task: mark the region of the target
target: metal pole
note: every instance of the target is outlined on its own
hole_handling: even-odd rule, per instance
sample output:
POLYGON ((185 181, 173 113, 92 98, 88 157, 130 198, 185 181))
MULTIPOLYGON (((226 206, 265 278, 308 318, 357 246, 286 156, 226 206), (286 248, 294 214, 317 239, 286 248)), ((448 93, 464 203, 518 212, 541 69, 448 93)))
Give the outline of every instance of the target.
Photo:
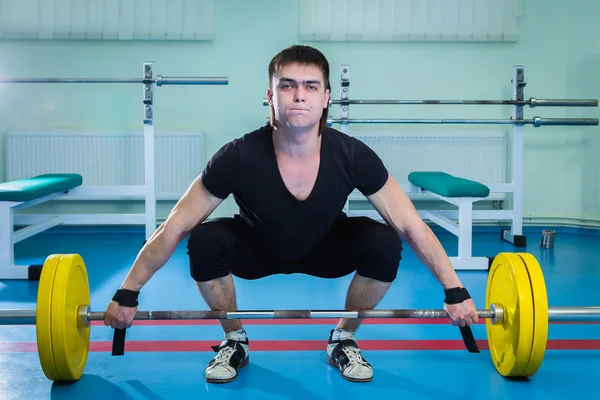
MULTIPOLYGON (((211 319, 215 320, 226 319, 307 319, 334 318, 408 318, 423 319, 449 318, 445 310, 430 310, 406 309, 404 310, 377 310, 355 311, 329 310, 256 310, 231 312, 221 311, 138 311, 134 319, 139 320, 202 320, 211 319)), ((549 321, 567 321, 571 322, 586 321, 600 321, 600 306, 589 306, 585 307, 549 307, 549 321)), ((6 309, 0 311, 0 325, 12 325, 35 324, 36 314, 36 309, 6 309)), ((502 308, 495 305, 494 309, 476 310, 480 319, 496 318, 497 310, 502 308)), ((87 320, 92 321, 104 320, 105 312, 87 312, 87 320)))
MULTIPOLYGON (((431 319, 448 318, 448 313, 444 310, 398 309, 400 310, 375 310, 353 311, 329 310, 256 310, 229 312, 223 311, 138 311, 134 320, 189 320, 212 319, 308 319, 335 318, 389 318, 404 319, 408 318, 421 319, 431 319)), ((600 305, 591 307, 549 307, 549 321, 600 321, 600 305)), ((480 319, 493 319, 500 316, 504 311, 502 307, 494 305, 491 309, 484 309, 476 310, 480 319)), ((88 312, 88 320, 104 320, 105 312, 88 312)))
MULTIPOLYGON (((144 112, 143 114, 144 162, 144 190, 145 222, 145 239, 148 240, 156 229, 156 187, 155 164, 155 148, 156 141, 154 123, 155 110, 153 85, 146 83, 143 88, 142 104, 144 112)), ((149 80, 153 80, 153 62, 145 62, 143 65, 143 78, 149 80)))
POLYGON ((596 306, 590 306, 588 307, 549 307, 549 321, 567 321, 571 322, 584 321, 600 321, 600 307, 596 306))
POLYGON ((598 118, 544 118, 534 117, 531 123, 536 127, 543 126, 565 126, 594 125, 598 125, 598 118))
POLYGON ((133 78, 82 78, 10 78, 0 79, 0 83, 87 83, 119 84, 126 83, 134 83, 138 84, 155 83, 159 86, 166 85, 214 85, 219 84, 228 85, 228 77, 164 77, 158 76, 151 79, 133 78))
MULTIPOLYGON (((524 165, 524 129, 523 125, 513 125, 512 156, 512 177, 511 182, 513 186, 512 207, 512 221, 510 233, 510 243, 522 246, 521 239, 523 239, 522 231, 523 219, 524 195, 523 175, 524 165)), ((524 71, 524 66, 515 66, 513 69, 513 75, 511 81, 513 84, 513 100, 520 101, 524 99, 524 90, 526 86, 524 71)), ((523 107, 519 105, 514 105, 511 118, 517 120, 524 118, 524 111, 523 107)), ((505 233, 502 233, 503 238, 505 233)))
POLYGON ((561 119, 545 118, 534 117, 533 119, 349 119, 345 120, 339 119, 328 119, 328 124, 344 122, 362 124, 502 124, 509 125, 530 124, 536 127, 551 125, 555 126, 562 125, 599 125, 599 120, 596 118, 575 118, 569 119, 565 118, 561 119))
POLYGON ((6 78, 4 79, 0 79, 0 83, 87 83, 143 83, 143 80, 139 78, 126 79, 106 78, 6 78))
MULTIPOLYGON (((448 318, 448 314, 443 310, 375 310, 353 311, 331 310, 250 310, 248 311, 236 311, 232 312, 222 311, 138 311, 134 319, 137 320, 180 320, 245 319, 311 319, 336 318, 448 318)), ((104 320, 105 312, 88 312, 88 320, 104 320)), ((478 315, 482 318, 493 318, 495 314, 492 310, 478 310, 478 315)))
POLYGON ((168 85, 208 85, 221 84, 228 85, 228 78, 222 77, 208 77, 204 78, 186 77, 165 77, 157 76, 156 82, 157 86, 168 85))
MULTIPOLYGON (((513 105, 530 106, 531 108, 540 107, 598 107, 598 100, 594 99, 538 99, 532 98, 528 100, 374 100, 367 99, 365 100, 343 100, 331 99, 329 105, 338 105, 336 104, 353 105, 513 105)), ((268 100, 263 97, 263 105, 268 106, 268 100)))
MULTIPOLYGON (((134 320, 213 320, 246 318, 247 319, 310 319, 333 318, 449 318, 445 310, 367 310, 363 311, 325 310, 253 310, 229 312, 225 311, 137 311, 134 320)), ((35 310, 0 310, 0 325, 10 325, 35 324, 35 310)), ((106 312, 87 312, 87 321, 93 321, 104 320, 106 312)), ((493 318, 497 313, 492 310, 477 310, 479 318, 493 318)))
POLYGON ((537 99, 533 98, 529 100, 528 104, 531 108, 538 107, 598 107, 598 100, 594 99, 537 99))
POLYGON ((36 309, 25 309, 21 310, 17 309, 9 309, 7 310, 0 310, 0 325, 24 325, 35 324, 36 318, 36 309))

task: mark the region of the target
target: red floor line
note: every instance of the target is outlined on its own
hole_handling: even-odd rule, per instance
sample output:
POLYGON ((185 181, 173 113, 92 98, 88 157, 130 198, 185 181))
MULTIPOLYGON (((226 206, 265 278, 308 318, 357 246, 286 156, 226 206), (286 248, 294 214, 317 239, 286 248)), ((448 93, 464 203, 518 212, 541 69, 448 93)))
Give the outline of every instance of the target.
MULTIPOLYGON (((457 350, 466 351, 462 340, 360 340, 359 344, 362 350, 457 350)), ((212 352, 210 347, 219 343, 214 340, 208 341, 201 340, 197 341, 126 341, 125 352, 172 352, 207 351, 212 352)), ((326 340, 252 340, 251 345, 251 351, 299 351, 324 350, 326 346, 326 340)), ((554 339, 547 342, 547 350, 600 350, 600 339, 573 340, 561 339, 554 339)), ((37 351, 37 346, 35 342, 0 342, 0 352, 11 352, 20 353, 37 351)), ((89 352, 111 352, 113 343, 109 341, 90 342, 89 352)), ((486 340, 476 340, 480 350, 489 350, 488 344, 486 340)))
MULTIPOLYGON (((336 324, 340 319, 328 318, 321 319, 243 319, 241 320, 244 325, 325 325, 336 324)), ((388 325, 400 325, 404 324, 417 325, 430 325, 428 324, 439 325, 450 324, 449 320, 445 319, 412 319, 374 318, 364 320, 363 324, 388 325)), ((133 325, 148 326, 190 325, 219 325, 219 320, 136 320, 133 325)), ((573 322, 563 321, 558 322, 552 321, 549 325, 558 324, 600 324, 600 321, 573 322)), ((104 321, 92 321, 92 325, 99 326, 104 325, 104 321)), ((477 324, 485 324, 485 320, 480 320, 477 324)))

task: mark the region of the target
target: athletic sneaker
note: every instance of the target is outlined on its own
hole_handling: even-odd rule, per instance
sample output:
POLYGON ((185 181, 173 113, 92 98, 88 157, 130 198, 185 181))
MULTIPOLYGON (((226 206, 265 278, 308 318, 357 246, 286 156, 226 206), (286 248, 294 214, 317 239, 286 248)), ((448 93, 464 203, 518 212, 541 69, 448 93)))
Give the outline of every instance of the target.
POLYGON ((372 380, 373 374, 373 367, 362 357, 361 352, 355 339, 353 333, 337 329, 331 331, 328 342, 327 355, 327 362, 331 365, 339 368, 341 376, 345 379, 354 382, 367 382, 372 380))
POLYGON ((206 381, 213 383, 227 383, 236 379, 238 374, 238 369, 246 366, 249 361, 249 342, 245 330, 240 330, 227 333, 224 341, 218 346, 211 346, 213 350, 217 353, 214 358, 210 361, 205 370, 206 381))

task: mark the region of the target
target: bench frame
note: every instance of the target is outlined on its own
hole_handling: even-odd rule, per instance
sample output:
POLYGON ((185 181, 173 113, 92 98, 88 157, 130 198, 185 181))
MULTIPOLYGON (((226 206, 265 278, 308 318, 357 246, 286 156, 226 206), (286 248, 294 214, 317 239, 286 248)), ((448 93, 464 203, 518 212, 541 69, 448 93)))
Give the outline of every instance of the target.
POLYGON ((416 191, 428 194, 434 197, 452 204, 458 207, 458 218, 456 222, 445 216, 441 212, 428 210, 421 213, 422 217, 431 221, 458 237, 458 255, 453 257, 449 257, 452 264, 455 270, 488 270, 490 259, 487 257, 473 257, 472 250, 473 202, 487 199, 483 197, 458 197, 454 198, 446 197, 413 186, 416 191))
POLYGON ((15 218, 14 211, 36 205, 65 195, 69 191, 60 191, 39 198, 27 201, 0 201, 0 221, 4 221, 0 231, 0 279, 22 279, 39 280, 39 275, 41 271, 41 265, 14 265, 14 248, 15 244, 37 234, 64 223, 65 219, 63 215, 55 215, 49 214, 37 221, 14 232, 14 222, 15 218))

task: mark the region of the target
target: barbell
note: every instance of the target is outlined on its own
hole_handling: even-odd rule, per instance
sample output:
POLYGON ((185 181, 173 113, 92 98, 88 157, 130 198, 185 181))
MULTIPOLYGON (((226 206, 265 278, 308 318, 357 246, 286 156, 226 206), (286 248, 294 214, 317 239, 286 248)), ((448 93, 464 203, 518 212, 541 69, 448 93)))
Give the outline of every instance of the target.
POLYGON ((151 76, 151 71, 143 78, 6 78, 0 79, 0 84, 25 83, 35 84, 44 83, 59 83, 108 84, 156 84, 157 86, 172 85, 228 85, 228 77, 164 77, 158 74, 155 78, 151 76))
MULTIPOLYGON (((395 118, 377 119, 372 118, 368 119, 333 118, 329 117, 326 124, 329 126, 342 123, 353 124, 440 124, 493 125, 531 125, 535 127, 548 126, 596 126, 600 125, 600 120, 597 118, 542 118, 537 116, 529 119, 435 119, 399 119, 395 118)), ((271 117, 266 117, 265 121, 268 123, 271 117)))
MULTIPOLYGON (((477 310, 478 317, 486 320, 486 330, 490 354, 494 366, 498 373, 506 377, 526 377, 534 375, 541 366, 546 348, 549 321, 581 321, 600 320, 600 307, 549 307, 545 283, 541 268, 534 256, 527 253, 504 253, 497 254, 490 268, 486 291, 486 309, 477 310)), ((90 321, 104 320, 105 312, 91 312, 89 282, 85 264, 80 254, 52 254, 45 260, 40 277, 36 309, 28 310, 0 310, 0 325, 35 324, 39 360, 45 377, 53 381, 75 381, 80 379, 86 366, 90 341, 90 321)), ((316 310, 182 311, 138 311, 133 320, 246 319, 378 318, 449 318, 445 310, 398 309, 394 310, 316 310)))
MULTIPOLYGON (((529 106, 530 108, 541 107, 598 107, 598 99, 541 99, 531 98, 527 100, 387 100, 365 99, 367 100, 330 99, 328 105, 398 105, 484 105, 500 105, 529 106)), ((269 103, 267 98, 263 98, 263 105, 268 107, 269 103)))

